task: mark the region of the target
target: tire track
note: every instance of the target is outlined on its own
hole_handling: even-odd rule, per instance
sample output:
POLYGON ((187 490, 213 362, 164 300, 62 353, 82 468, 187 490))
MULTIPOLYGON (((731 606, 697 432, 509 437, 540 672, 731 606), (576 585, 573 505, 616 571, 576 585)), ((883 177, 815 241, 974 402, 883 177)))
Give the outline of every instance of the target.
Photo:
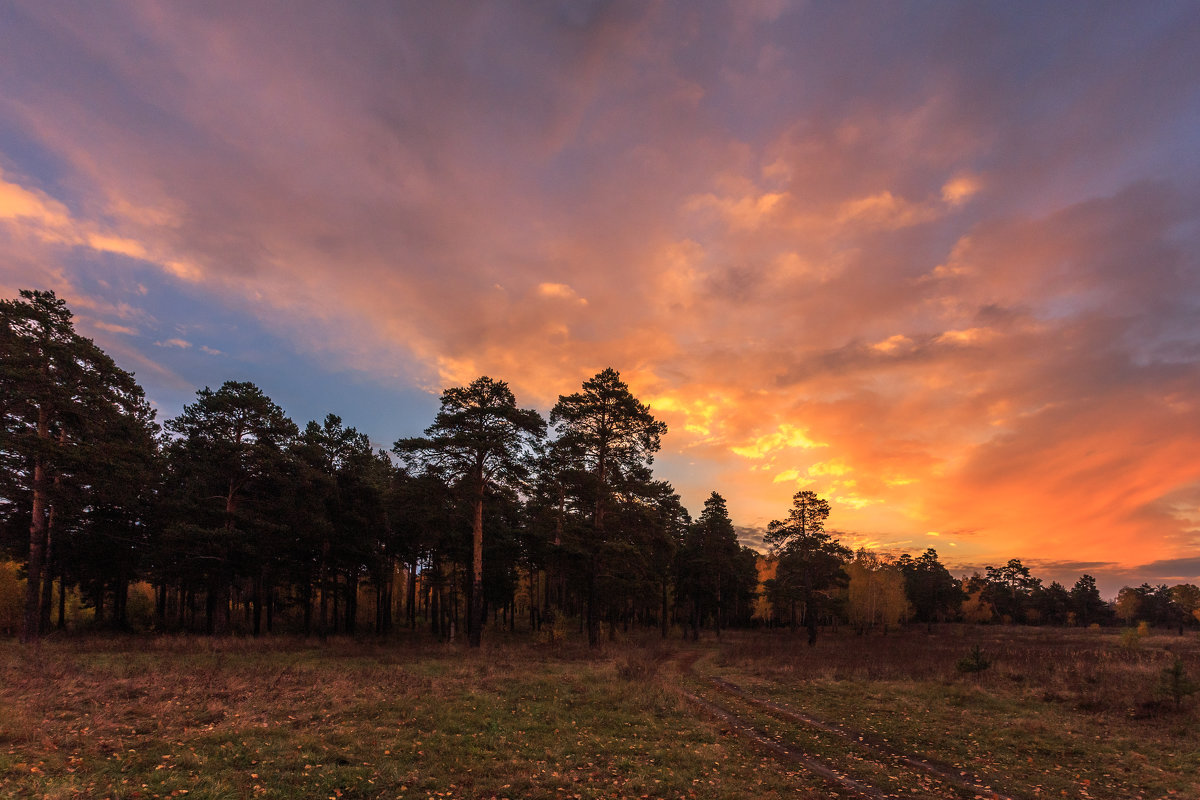
POLYGON ((997 791, 978 777, 969 773, 952 771, 947 767, 909 753, 903 752, 871 738, 838 725, 827 723, 774 702, 756 697, 730 681, 710 676, 709 681, 716 686, 752 705, 762 708, 777 717, 801 723, 818 730, 838 736, 858 746, 889 758, 893 758, 909 766, 926 772, 942 780, 978 794, 990 800, 1018 800, 1018 798, 997 791))
MULTIPOLYGON (((872 760, 884 766, 886 761, 892 761, 914 770, 919 770, 939 781, 989 800, 1019 800, 1019 798, 999 791, 971 773, 953 771, 949 767, 911 753, 902 751, 845 727, 827 722, 751 694, 739 686, 723 678, 708 677, 709 684, 749 706, 757 708, 781 722, 802 725, 823 734, 835 736, 872 755, 872 760)), ((798 763, 827 779, 864 797, 883 798, 896 796, 843 774, 821 761, 795 748, 779 742, 736 712, 680 689, 683 696, 729 724, 732 728, 779 756, 798 763)))
POLYGON ((742 719, 733 712, 683 689, 679 689, 680 694, 686 699, 727 724, 734 730, 770 752, 778 758, 799 764, 815 774, 835 784, 860 796, 874 800, 886 800, 891 796, 852 778, 815 759, 799 750, 772 739, 768 734, 742 719))

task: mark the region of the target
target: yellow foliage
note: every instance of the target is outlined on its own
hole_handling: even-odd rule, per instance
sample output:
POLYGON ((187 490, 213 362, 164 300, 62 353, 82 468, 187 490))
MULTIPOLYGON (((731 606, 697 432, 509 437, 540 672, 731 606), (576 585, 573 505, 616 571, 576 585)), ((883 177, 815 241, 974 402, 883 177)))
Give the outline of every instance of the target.
POLYGON ((130 585, 127 598, 126 615, 129 623, 135 630, 148 630, 153 627, 155 611, 155 596, 153 587, 147 582, 139 582, 130 585))
POLYGON ((6 560, 0 562, 0 633, 11 635, 16 633, 20 629, 24 607, 25 581, 19 577, 20 566, 15 562, 6 560))
POLYGON ((881 561, 875 554, 865 550, 860 550, 853 561, 845 566, 849 576, 848 595, 848 606, 850 621, 856 625, 866 627, 877 625, 887 626, 894 625, 907 618, 910 610, 905 591, 904 576, 896 566, 881 561))
POLYGON ((753 619, 766 621, 771 619, 773 611, 772 605, 768 599, 763 588, 765 581, 776 578, 778 563, 777 557, 759 554, 756 559, 756 566, 758 574, 758 584, 757 589, 758 593, 754 606, 753 619))
POLYGON ((1118 617, 1127 623, 1131 622, 1138 612, 1141 603, 1141 599, 1134 588, 1130 587, 1123 587, 1119 592, 1116 604, 1116 610, 1118 617))
POLYGON ((969 593, 962 603, 961 610, 964 621, 971 623, 983 623, 990 622, 995 616, 991 603, 982 599, 982 589, 969 593))

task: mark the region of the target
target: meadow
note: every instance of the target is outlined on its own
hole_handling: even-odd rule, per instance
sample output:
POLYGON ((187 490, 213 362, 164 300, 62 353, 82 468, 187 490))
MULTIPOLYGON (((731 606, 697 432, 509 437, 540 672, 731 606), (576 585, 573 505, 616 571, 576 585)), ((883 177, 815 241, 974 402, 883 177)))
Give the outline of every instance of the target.
POLYGON ((1151 798, 1200 796, 1200 711, 1193 688, 1200 671, 1200 638, 1113 630, 946 626, 860 636, 851 631, 826 632, 813 649, 788 631, 728 632, 719 639, 624 638, 594 649, 572 640, 550 643, 495 631, 478 651, 412 633, 384 641, 166 637, 49 639, 36 648, 0 641, 0 796, 19 798, 488 798, 1009 797, 1151 798))

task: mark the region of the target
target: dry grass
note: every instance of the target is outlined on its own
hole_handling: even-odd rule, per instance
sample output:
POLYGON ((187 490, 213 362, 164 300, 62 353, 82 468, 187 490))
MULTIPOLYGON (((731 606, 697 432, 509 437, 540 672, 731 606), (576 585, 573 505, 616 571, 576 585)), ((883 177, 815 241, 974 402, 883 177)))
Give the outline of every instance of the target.
POLYGON ((930 635, 919 628, 887 636, 827 635, 812 650, 788 635, 755 635, 725 647, 710 661, 712 670, 767 698, 844 725, 905 750, 980 775, 1013 794, 1024 797, 1062 796, 1111 798, 1200 796, 1200 709, 1194 696, 1177 708, 1162 693, 1161 674, 1178 656, 1191 676, 1200 675, 1200 640, 1195 636, 1151 635, 1130 649, 1117 631, 995 628, 949 628, 930 635), (962 674, 954 666, 977 644, 993 665, 980 673, 962 674))
POLYGON ((345 643, 183 639, 68 641, 26 650, 13 643, 0 644, 0 796, 26 798, 253 798, 509 797, 542 798, 794 796, 819 784, 803 774, 758 770, 759 758, 694 714, 656 677, 670 653, 639 647, 595 653, 577 645, 545 647, 519 643, 486 645, 481 652, 418 641, 383 646, 345 643))
MULTIPOLYGON (((1200 676, 1200 641, 1157 634, 1124 648, 1118 632, 947 628, 929 636, 921 628, 883 636, 827 635, 813 649, 786 633, 728 634, 721 642, 623 641, 593 651, 574 639, 551 645, 494 636, 477 652, 415 636, 386 643, 187 638, 63 640, 32 649, 0 641, 0 796, 19 798, 397 798, 608 798, 715 798, 828 796, 829 788, 802 770, 775 762, 682 702, 674 689, 682 683, 702 692, 705 674, 720 674, 757 694, 945 764, 971 770, 1018 797, 1200 797, 1200 713, 1194 696, 1177 710, 1161 696, 1157 680, 1177 655, 1193 677, 1200 676), (964 676, 953 667, 976 643, 994 664, 984 672, 964 676)), ((940 797, 928 786, 855 758, 845 747, 762 720, 811 750, 903 796, 940 797)))

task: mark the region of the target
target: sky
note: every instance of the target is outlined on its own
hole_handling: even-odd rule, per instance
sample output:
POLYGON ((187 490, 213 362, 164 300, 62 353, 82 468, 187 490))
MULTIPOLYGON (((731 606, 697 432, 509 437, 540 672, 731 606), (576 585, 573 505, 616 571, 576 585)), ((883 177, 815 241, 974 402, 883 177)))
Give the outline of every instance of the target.
POLYGON ((520 405, 543 411, 609 365, 670 429, 654 465, 695 514, 716 489, 749 543, 806 488, 831 500, 829 526, 849 545, 916 554, 932 546, 957 575, 1017 558, 1048 582, 1093 574, 1108 597, 1125 584, 1200 582, 1200 7, 1194 3, 617 2, 115 3, 0 1, 0 296, 53 288, 76 314, 77 327, 136 375, 165 421, 205 386, 251 379, 301 424, 335 412, 383 448, 431 423, 441 390, 485 374, 511 384, 520 405))

